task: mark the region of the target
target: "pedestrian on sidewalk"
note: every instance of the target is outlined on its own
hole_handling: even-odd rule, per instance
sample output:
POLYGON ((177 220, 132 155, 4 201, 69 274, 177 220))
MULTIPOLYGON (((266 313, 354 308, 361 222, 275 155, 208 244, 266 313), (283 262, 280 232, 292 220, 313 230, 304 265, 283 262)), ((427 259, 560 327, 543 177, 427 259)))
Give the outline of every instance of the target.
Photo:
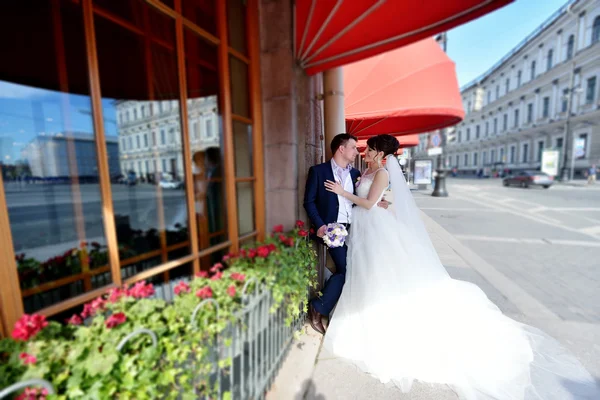
POLYGON ((595 164, 594 164, 589 168, 588 173, 588 184, 594 184, 596 181, 597 173, 597 169, 595 164))

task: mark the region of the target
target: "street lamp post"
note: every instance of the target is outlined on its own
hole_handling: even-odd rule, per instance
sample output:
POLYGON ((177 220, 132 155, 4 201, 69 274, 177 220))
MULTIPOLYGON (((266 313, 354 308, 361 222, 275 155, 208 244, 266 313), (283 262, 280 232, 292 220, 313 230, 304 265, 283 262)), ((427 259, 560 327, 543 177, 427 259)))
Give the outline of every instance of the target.
POLYGON ((581 89, 575 87, 575 77, 576 73, 575 62, 573 62, 571 71, 570 82, 568 89, 566 110, 567 114, 564 127, 565 141, 561 174, 562 181, 573 180, 575 155, 574 152, 574 145, 575 143, 572 130, 570 125, 570 121, 572 112, 573 97, 575 93, 580 91, 581 89), (570 161, 570 167, 566 166, 570 161))
MULTIPOLYGON (((448 192, 446 188, 446 178, 447 172, 444 165, 443 160, 444 155, 445 157, 445 148, 446 140, 445 129, 438 131, 441 139, 440 147, 441 151, 437 156, 437 164, 435 181, 435 185, 432 194, 433 197, 448 197, 448 192)), ((447 34, 448 33, 444 32, 436 37, 436 41, 441 42, 444 53, 447 49, 447 34)))

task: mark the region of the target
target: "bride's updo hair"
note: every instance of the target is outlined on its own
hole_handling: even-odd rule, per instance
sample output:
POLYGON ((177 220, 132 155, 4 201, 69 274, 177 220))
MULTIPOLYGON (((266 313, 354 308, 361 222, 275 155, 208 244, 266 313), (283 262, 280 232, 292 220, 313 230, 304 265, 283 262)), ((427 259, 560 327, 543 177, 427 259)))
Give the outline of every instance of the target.
POLYGON ((383 152, 385 157, 388 155, 395 155, 400 147, 400 143, 394 136, 387 134, 380 134, 382 135, 373 136, 367 140, 367 145, 378 152, 383 152))

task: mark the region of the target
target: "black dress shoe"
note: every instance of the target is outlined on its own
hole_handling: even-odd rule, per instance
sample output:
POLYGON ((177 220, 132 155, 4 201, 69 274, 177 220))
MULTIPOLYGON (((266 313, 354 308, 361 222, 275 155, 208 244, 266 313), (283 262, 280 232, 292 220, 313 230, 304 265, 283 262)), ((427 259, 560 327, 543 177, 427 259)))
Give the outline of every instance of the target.
POLYGON ((321 318, 321 314, 316 311, 312 304, 309 307, 309 316, 308 314, 310 324, 314 330, 323 335, 325 334, 325 329, 322 323, 321 318))

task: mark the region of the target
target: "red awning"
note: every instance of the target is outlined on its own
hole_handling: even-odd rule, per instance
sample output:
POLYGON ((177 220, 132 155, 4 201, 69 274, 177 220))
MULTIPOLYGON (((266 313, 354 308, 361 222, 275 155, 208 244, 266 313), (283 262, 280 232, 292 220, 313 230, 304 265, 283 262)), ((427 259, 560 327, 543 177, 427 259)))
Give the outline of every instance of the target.
POLYGON ((346 132, 362 138, 384 133, 402 135, 426 132, 454 125, 463 119, 464 113, 454 64, 435 41, 430 38, 344 67, 344 83, 346 126, 346 132))
POLYGON ((295 49, 297 58, 308 74, 312 74, 356 61, 400 47, 447 30, 482 16, 513 1, 509 0, 355 0, 348 1, 337 0, 296 0, 295 11, 295 49))
MULTIPOLYGON (((400 149, 405 148, 417 146, 419 143, 419 135, 415 134, 416 135, 412 135, 396 136, 396 137, 400 143, 400 149)), ((360 139, 357 144, 358 150, 362 153, 364 152, 367 146, 367 139, 360 139)))

